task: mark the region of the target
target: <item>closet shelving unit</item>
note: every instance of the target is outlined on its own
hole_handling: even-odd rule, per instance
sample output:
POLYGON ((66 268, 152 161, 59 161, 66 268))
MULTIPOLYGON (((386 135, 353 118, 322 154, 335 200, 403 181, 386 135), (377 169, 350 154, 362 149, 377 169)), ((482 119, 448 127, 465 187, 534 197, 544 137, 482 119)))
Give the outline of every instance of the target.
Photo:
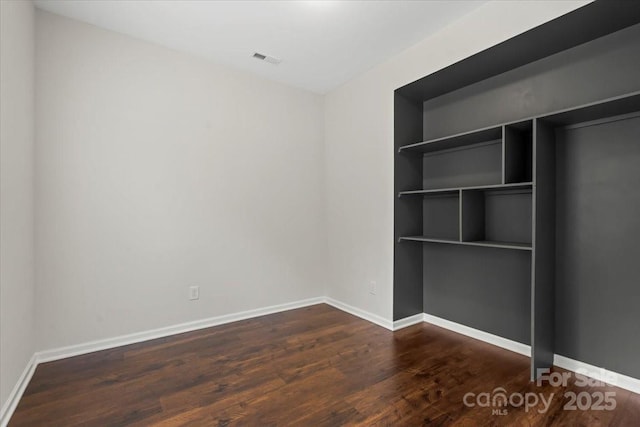
POLYGON ((422 189, 399 191, 398 198, 422 197, 423 222, 421 235, 401 236, 399 241, 415 241, 489 247, 531 251, 532 163, 532 120, 401 146, 398 150, 399 155, 422 157, 423 169, 422 189))
POLYGON ((532 380, 541 368, 550 367, 556 354, 635 377, 640 377, 636 356, 640 350, 637 340, 628 340, 639 317, 634 303, 640 297, 637 236, 640 231, 640 168, 637 163, 640 153, 640 10, 639 2, 598 0, 404 86, 394 90, 394 184, 394 222, 393 321, 424 313, 465 325, 516 343, 512 348, 522 352, 530 345, 532 380))
POLYGON ((637 120, 640 116, 640 91, 514 122, 445 137, 416 142, 409 141, 421 133, 419 108, 396 97, 396 114, 407 113, 406 117, 396 117, 407 126, 396 134, 396 232, 395 297, 406 305, 419 294, 415 286, 406 286, 409 281, 423 281, 423 269, 430 269, 428 257, 415 249, 415 245, 457 245, 475 248, 479 251, 492 251, 482 256, 499 257, 499 251, 521 251, 529 257, 530 273, 530 307, 521 311, 530 313, 531 378, 537 377, 537 369, 552 366, 554 351, 554 299, 556 232, 556 169, 570 166, 556 163, 557 144, 562 144, 563 130, 625 120, 637 120))

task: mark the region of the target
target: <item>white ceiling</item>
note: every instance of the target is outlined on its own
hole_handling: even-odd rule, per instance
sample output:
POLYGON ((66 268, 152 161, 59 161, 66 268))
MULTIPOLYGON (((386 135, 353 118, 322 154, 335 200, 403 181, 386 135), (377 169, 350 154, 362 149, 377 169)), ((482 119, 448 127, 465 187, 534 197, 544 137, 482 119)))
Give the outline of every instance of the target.
POLYGON ((319 93, 325 93, 411 46, 431 34, 483 4, 482 0, 408 1, 213 1, 74 0, 35 0, 36 6, 42 9, 209 59, 215 62, 251 72, 271 79, 319 93), (252 58, 254 51, 281 58, 282 64, 274 65, 252 58))

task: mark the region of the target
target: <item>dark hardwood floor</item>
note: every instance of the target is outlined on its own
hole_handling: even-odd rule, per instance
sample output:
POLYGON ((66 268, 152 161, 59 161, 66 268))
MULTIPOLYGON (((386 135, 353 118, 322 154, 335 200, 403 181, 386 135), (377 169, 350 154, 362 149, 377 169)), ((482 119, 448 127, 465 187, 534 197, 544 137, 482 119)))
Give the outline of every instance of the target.
POLYGON ((394 333, 326 305, 323 304, 43 364, 38 367, 11 421, 10 426, 56 426, 189 425, 215 426, 238 425, 259 426, 420 425, 447 425, 470 426, 499 425, 640 426, 640 396, 614 387, 579 388, 571 382, 567 387, 537 386, 529 382, 529 362, 528 358, 428 324, 415 325, 394 333), (505 415, 493 415, 491 407, 468 407, 462 402, 466 393, 489 393, 501 386, 508 393, 554 393, 548 412, 539 414, 542 404, 527 411, 516 403, 499 409, 507 411, 505 415), (569 411, 562 408, 569 400, 563 396, 567 392, 615 392, 616 409, 612 411, 569 411))

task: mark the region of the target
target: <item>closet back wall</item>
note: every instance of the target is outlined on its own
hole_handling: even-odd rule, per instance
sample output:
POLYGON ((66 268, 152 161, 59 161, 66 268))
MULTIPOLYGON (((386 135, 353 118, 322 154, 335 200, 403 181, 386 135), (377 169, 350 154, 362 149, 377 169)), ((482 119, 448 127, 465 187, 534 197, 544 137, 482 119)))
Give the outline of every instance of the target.
POLYGON ((561 110, 623 94, 636 87, 640 52, 640 26, 636 25, 537 61, 425 102, 424 107, 423 139, 430 139, 518 120, 549 112, 561 110))
POLYGON ((38 10, 37 14, 36 87, 38 93, 36 167, 37 307, 40 350, 54 348, 323 295, 324 243, 322 162, 323 120, 322 97, 215 65, 178 52, 38 10), (188 301, 188 286, 200 286, 200 300, 188 301))

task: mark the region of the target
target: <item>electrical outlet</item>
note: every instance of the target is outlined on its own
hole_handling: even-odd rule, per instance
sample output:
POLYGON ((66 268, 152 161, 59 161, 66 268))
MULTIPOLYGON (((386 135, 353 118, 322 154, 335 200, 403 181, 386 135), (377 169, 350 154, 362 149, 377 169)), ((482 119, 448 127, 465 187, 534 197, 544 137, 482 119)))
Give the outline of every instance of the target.
POLYGON ((189 300, 198 300, 199 298, 199 286, 193 286, 189 287, 189 300))
POLYGON ((376 295, 377 285, 377 284, 375 280, 371 280, 369 284, 369 293, 372 295, 376 295))

